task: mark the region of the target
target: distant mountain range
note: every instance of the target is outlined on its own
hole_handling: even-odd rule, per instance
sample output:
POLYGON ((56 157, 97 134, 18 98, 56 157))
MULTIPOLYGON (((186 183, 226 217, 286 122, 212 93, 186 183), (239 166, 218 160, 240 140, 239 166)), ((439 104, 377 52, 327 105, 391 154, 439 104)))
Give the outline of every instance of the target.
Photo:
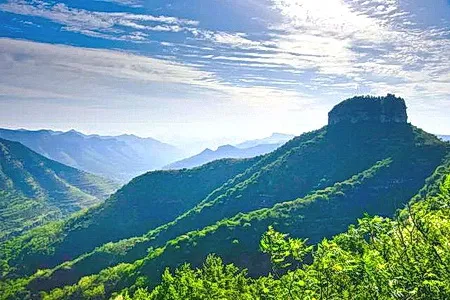
POLYGON ((259 145, 268 144, 283 144, 292 139, 296 136, 295 135, 280 133, 274 133, 270 136, 265 138, 246 141, 242 143, 236 145, 237 148, 241 148, 242 149, 254 147, 259 145))
POLYGON ((214 151, 208 148, 196 155, 165 166, 163 169, 179 169, 196 167, 215 160, 226 158, 249 158, 269 153, 276 149, 294 137, 294 135, 283 134, 279 133, 274 133, 269 137, 261 139, 247 141, 236 145, 237 146, 225 145, 219 147, 214 151))
POLYGON ((19 142, 40 154, 55 161, 95 174, 122 182, 127 181, 134 177, 150 170, 154 170, 183 157, 182 151, 171 145, 163 143, 152 138, 142 138, 132 135, 109 136, 91 135, 85 135, 74 130, 63 132, 47 130, 40 130, 36 131, 0 129, 0 138, 19 142))
POLYGON ((23 232, 29 229, 52 220, 58 220, 84 208, 90 207, 98 204, 118 188, 118 184, 94 175, 76 169, 46 158, 17 142, 0 139, 0 240, 23 232))

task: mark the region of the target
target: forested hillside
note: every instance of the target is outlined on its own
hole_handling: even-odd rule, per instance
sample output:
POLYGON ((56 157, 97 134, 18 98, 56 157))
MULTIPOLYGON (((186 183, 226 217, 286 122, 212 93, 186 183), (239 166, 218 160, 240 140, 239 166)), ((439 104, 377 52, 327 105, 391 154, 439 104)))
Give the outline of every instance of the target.
MULTIPOLYGON (((162 278, 162 283, 151 292, 146 282, 138 279, 131 289, 125 290, 114 299, 120 300, 157 299, 307 299, 448 299, 450 295, 449 287, 450 283, 450 214, 448 208, 450 204, 450 159, 428 180, 426 187, 394 219, 365 216, 347 230, 331 239, 326 239, 313 247, 306 246, 304 240, 276 232, 272 227, 261 237, 260 245, 261 256, 271 259, 272 276, 255 279, 248 276, 247 272, 230 264, 226 266, 220 258, 209 256, 200 268, 194 269, 187 264, 176 270, 166 270, 162 278)), ((48 298, 58 298, 64 294, 56 290, 48 298)))
POLYGON ((258 250, 260 236, 272 225, 277 229, 296 237, 307 238, 309 244, 313 245, 344 231, 366 213, 392 218, 425 184, 426 180, 443 161, 450 149, 448 144, 401 120, 396 122, 396 112, 392 112, 392 122, 387 117, 367 119, 359 102, 378 101, 379 105, 368 105, 368 110, 386 111, 386 105, 398 100, 400 105, 393 105, 395 109, 406 109, 403 100, 392 96, 385 98, 355 98, 345 102, 344 110, 351 114, 353 102, 359 104, 355 118, 347 118, 340 113, 336 122, 319 130, 297 137, 270 154, 246 160, 226 160, 218 161, 190 170, 149 172, 133 180, 102 205, 61 223, 50 224, 3 244, 2 259, 4 286, 11 298, 37 297, 41 292, 51 293, 52 298, 84 298, 107 297, 127 287, 144 285, 151 288, 158 284, 161 275, 167 266, 175 268, 185 262, 199 267, 209 253, 217 253, 227 263, 234 263, 240 268, 247 267, 249 276, 266 275, 272 270, 270 260, 258 250), (38 268, 54 268, 40 271, 32 275, 38 268))
POLYGON ((52 267, 66 260, 72 259, 105 243, 142 234, 175 218, 181 213, 193 207, 211 192, 244 170, 252 164, 253 160, 221 160, 190 170, 168 171, 154 171, 136 178, 118 191, 102 204, 82 214, 75 215, 63 223, 54 223, 32 231, 27 234, 7 242, 1 246, 0 259, 7 262, 12 268, 7 267, 2 270, 3 274, 7 273, 28 274, 39 268, 52 267))
POLYGON ((117 188, 118 184, 94 175, 83 172, 48 159, 38 154, 17 142, 0 139, 0 241, 52 220, 56 220, 66 217, 72 213, 95 205, 103 201, 117 188))

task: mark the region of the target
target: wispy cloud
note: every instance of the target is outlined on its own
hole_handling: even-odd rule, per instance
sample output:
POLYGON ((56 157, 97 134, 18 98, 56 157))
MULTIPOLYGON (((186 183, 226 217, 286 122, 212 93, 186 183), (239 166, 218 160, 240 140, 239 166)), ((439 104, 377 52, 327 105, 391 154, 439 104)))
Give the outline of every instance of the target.
MULTIPOLYGON (((124 12, 105 12, 91 11, 83 9, 71 8, 63 3, 50 4, 43 1, 37 0, 25 1, 27 0, 12 0, 0 5, 0 10, 7 12, 28 16, 41 17, 63 25, 64 30, 77 32, 92 36, 110 39, 127 39, 126 29, 146 31, 166 31, 179 32, 183 27, 198 26, 197 21, 167 16, 157 16, 146 14, 135 14, 124 12)), ((136 39, 130 38, 131 42, 136 39)))
POLYGON ((108 2, 115 3, 120 5, 125 6, 136 8, 144 7, 142 1, 138 0, 97 0, 95 1, 104 2, 108 2))
POLYGON ((209 58, 215 61, 233 63, 237 66, 261 66, 267 68, 281 68, 285 72, 302 72, 309 75, 299 81, 299 88, 306 92, 314 93, 318 90, 342 93, 342 89, 347 89, 347 93, 377 93, 396 92, 410 98, 421 99, 441 99, 450 97, 450 82, 448 76, 450 68, 450 28, 448 23, 443 23, 441 27, 416 24, 412 13, 403 11, 396 0, 368 0, 326 0, 322 1, 306 0, 271 0, 271 8, 280 15, 279 21, 270 24, 267 33, 262 40, 253 39, 240 43, 236 41, 232 44, 241 51, 213 55, 209 58), (325 81, 331 79, 331 83, 324 85, 325 81))
MULTIPOLYGON (((113 89, 118 80, 125 82, 121 86, 154 84, 168 86, 173 85, 184 86, 198 92, 228 99, 238 99, 245 96, 246 101, 257 101, 270 98, 281 101, 301 96, 294 91, 284 90, 261 86, 241 87, 230 84, 212 72, 202 70, 191 65, 118 51, 104 50, 38 43, 29 41, 1 38, 0 45, 2 52, 0 56, 0 68, 4 70, 0 82, 0 94, 4 96, 11 96, 20 97, 38 95, 53 97, 57 95, 64 98, 71 98, 76 99, 90 94, 96 85, 113 89), (39 78, 35 78, 35 74, 40 74, 39 78)), ((128 92, 133 93, 133 89, 128 92)))
MULTIPOLYGON (((162 15, 157 16, 148 14, 136 14, 125 12, 106 12, 92 11, 84 9, 72 8, 63 3, 50 4, 41 0, 9 0, 8 2, 0 5, 0 10, 3 11, 21 15, 45 18, 59 24, 63 25, 62 29, 68 31, 77 32, 88 36, 114 40, 119 40, 135 42, 141 42, 150 41, 149 32, 170 32, 174 33, 183 32, 190 35, 195 38, 220 44, 240 46, 243 45, 256 45, 260 43, 246 39, 245 33, 229 33, 198 28, 199 23, 198 21, 162 15), (129 30, 135 31, 130 34, 129 30)), ((119 2, 123 4, 135 4, 138 3, 134 1, 118 0, 108 0, 108 2, 119 2)))
MULTIPOLYGON (((195 66, 119 51, 105 50, 41 43, 14 39, 0 38, 0 69, 3 70, 0 79, 0 115, 3 122, 28 124, 32 122, 51 124, 72 124, 77 122, 86 123, 85 127, 76 127, 88 131, 101 126, 102 122, 117 123, 111 126, 146 136, 152 133, 169 136, 177 132, 184 138, 194 135, 214 137, 218 135, 229 135, 233 127, 242 128, 237 135, 251 136, 255 132, 262 136, 274 130, 294 133, 299 124, 308 130, 321 125, 322 118, 313 118, 305 108, 310 106, 316 100, 291 89, 284 89, 258 84, 263 78, 255 78, 259 81, 240 85, 232 84, 213 72, 201 70, 195 66), (211 122, 215 125, 208 129, 211 122), (290 113, 296 111, 295 116, 290 113)), ((322 110, 322 117, 328 108, 324 106, 322 110)))

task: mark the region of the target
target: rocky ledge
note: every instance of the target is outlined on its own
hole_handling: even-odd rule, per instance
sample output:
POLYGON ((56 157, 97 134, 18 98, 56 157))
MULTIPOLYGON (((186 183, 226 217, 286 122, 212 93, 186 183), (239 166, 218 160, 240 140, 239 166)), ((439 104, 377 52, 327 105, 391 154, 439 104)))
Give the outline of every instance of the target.
POLYGON ((346 124, 369 123, 407 123, 407 117, 405 100, 388 93, 386 97, 359 96, 348 99, 335 106, 329 113, 328 125, 346 124))

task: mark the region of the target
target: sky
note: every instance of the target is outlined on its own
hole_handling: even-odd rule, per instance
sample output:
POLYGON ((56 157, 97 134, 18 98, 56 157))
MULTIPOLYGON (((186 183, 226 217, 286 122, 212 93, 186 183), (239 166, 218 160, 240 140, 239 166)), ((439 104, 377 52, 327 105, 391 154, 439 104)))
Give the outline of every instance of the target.
POLYGON ((327 123, 327 113, 334 105, 351 96, 364 94, 381 95, 393 93, 406 99, 410 121, 415 125, 435 134, 450 134, 450 1, 446 0, 154 0, 110 0, 72 1, 8 0, 0 3, 0 127, 36 129, 45 128, 59 130, 75 129, 88 134, 94 133, 112 135, 126 133, 155 138, 178 145, 197 143, 217 144, 267 136, 274 132, 297 134, 319 128, 327 123))

